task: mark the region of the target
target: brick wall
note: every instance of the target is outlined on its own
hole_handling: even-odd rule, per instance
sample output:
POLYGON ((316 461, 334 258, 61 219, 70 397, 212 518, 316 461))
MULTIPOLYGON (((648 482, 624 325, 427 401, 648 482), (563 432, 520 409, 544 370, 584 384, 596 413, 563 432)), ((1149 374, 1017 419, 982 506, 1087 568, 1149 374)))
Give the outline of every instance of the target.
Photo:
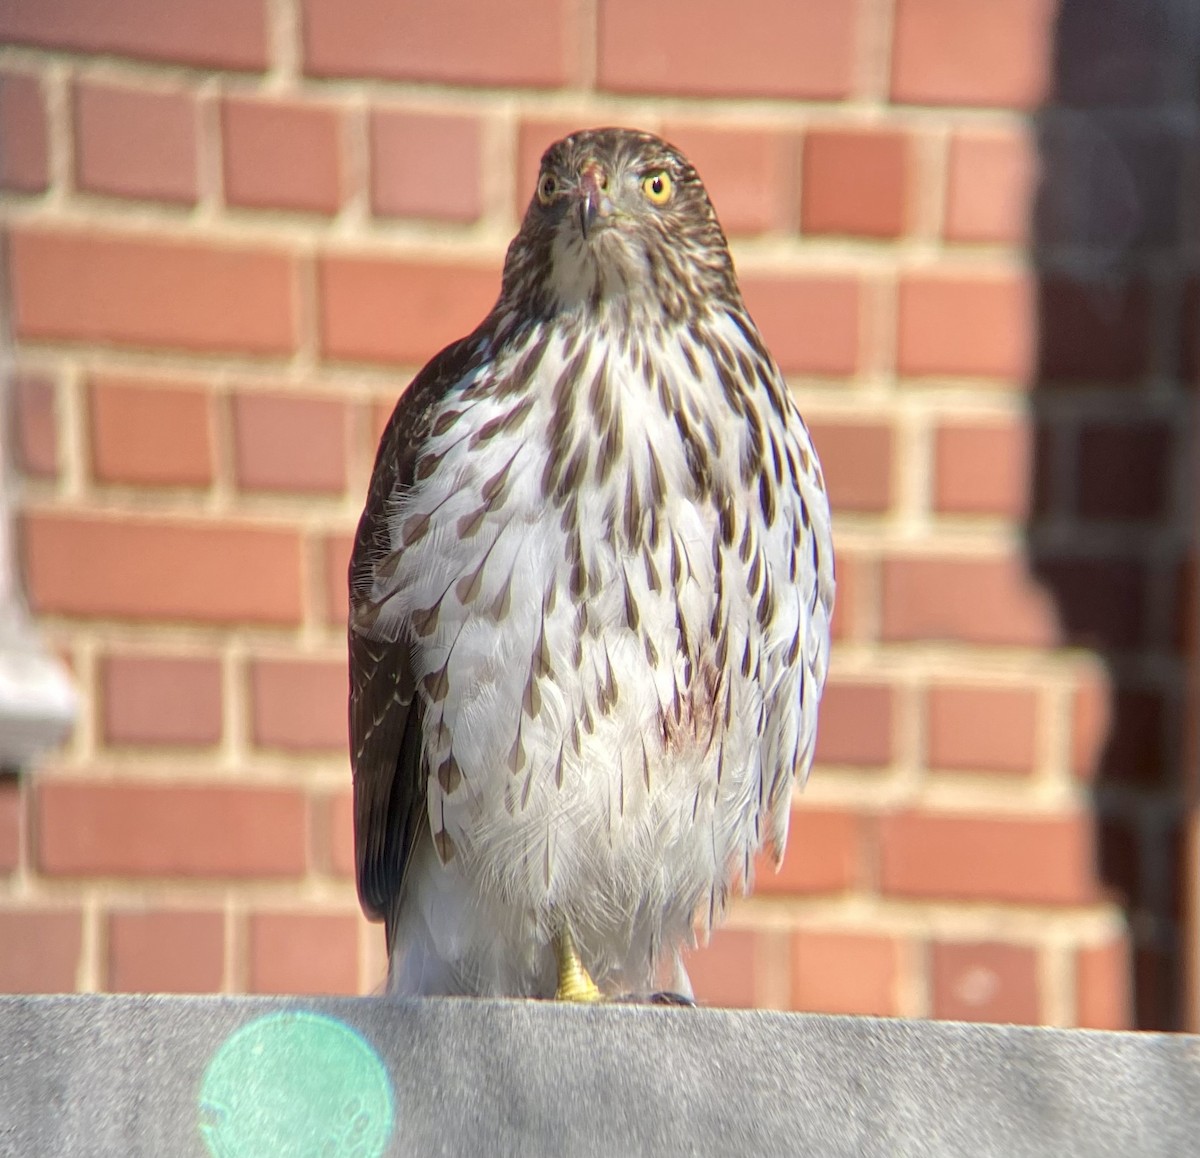
POLYGON ((731 236, 746 295, 814 430, 834 499, 840 584, 835 653, 813 779, 796 804, 788 856, 692 965, 700 995, 729 1004, 1096 1026, 1177 1024, 1183 564, 1188 545, 1187 421, 1200 303, 1181 243, 1195 237, 1195 23, 1184 0, 1146 1, 1136 22, 1115 1, 803 0, 118 0, 0 0, 0 167, 13 369, 8 391, 18 457, 24 582, 44 635, 73 668, 85 705, 73 737, 40 768, 0 779, 0 989, 364 991, 382 978, 382 932, 359 917, 353 887, 344 697, 344 566, 378 434, 400 388, 427 357, 484 315, 545 143, 573 127, 619 122, 663 131, 694 158, 731 236))

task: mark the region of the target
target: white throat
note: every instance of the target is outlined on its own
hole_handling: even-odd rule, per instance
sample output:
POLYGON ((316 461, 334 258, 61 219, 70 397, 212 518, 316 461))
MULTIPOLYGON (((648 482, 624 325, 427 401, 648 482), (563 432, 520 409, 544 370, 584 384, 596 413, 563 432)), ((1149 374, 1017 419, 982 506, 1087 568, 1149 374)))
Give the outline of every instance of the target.
POLYGON ((549 286, 559 309, 566 312, 620 304, 622 310, 635 311, 653 306, 650 270, 643 250, 618 228, 610 226, 585 239, 573 225, 565 223, 556 235, 552 246, 549 286))

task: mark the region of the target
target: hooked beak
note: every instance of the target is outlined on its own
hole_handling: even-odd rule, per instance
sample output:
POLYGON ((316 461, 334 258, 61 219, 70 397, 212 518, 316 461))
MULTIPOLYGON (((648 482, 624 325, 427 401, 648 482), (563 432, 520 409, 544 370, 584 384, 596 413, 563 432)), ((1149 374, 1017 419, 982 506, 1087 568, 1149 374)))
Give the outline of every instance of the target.
POLYGON ((578 194, 579 198, 579 217, 581 233, 586 241, 598 218, 607 216, 611 211, 611 203, 607 197, 608 179, 606 172, 598 163, 591 162, 581 171, 578 194))

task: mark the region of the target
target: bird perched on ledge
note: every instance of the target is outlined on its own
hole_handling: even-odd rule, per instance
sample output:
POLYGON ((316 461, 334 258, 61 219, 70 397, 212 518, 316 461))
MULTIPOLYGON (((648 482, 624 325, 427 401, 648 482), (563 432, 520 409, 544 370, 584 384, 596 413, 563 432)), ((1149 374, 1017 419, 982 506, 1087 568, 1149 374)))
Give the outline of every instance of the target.
POLYGON ((386 921, 392 993, 544 996, 578 1000, 690 987, 679 956, 699 926, 712 924, 735 886, 748 887, 754 855, 763 845, 782 858, 793 784, 808 773, 827 662, 834 584, 830 517, 820 466, 801 417, 742 300, 724 235, 696 169, 674 148, 649 133, 608 128, 571 134, 544 153, 534 197, 507 255, 499 300, 476 330, 436 355, 403 394, 382 438, 350 565, 350 707, 358 890, 367 914, 386 921))

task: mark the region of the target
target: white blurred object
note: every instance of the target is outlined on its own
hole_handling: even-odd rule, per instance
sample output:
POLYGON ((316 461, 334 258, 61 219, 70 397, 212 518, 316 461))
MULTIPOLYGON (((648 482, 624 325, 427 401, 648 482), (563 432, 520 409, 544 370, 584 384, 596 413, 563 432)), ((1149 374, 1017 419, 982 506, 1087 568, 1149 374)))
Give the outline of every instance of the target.
POLYGON ((6 446, 10 445, 11 417, 10 382, 8 359, 0 358, 0 772, 31 763, 41 752, 57 744, 71 727, 78 711, 78 698, 65 666, 41 645, 17 587, 15 557, 12 544, 12 506, 14 482, 6 446))
POLYGON ((57 743, 71 726, 77 712, 77 696, 61 663, 43 651, 27 625, 20 623, 11 600, 0 612, 0 708, 0 768, 11 768, 27 764, 41 752, 57 743))

